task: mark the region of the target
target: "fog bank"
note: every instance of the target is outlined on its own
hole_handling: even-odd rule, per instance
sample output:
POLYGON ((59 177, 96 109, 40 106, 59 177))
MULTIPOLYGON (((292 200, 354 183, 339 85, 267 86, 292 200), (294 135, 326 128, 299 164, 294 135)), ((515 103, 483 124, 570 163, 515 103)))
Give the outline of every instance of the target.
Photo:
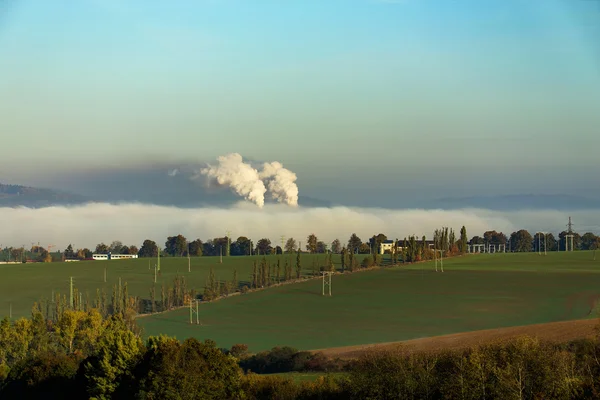
POLYGON ((229 229, 234 240, 239 236, 247 236, 255 241, 266 236, 275 244, 279 244, 281 235, 304 242, 310 233, 315 233, 319 239, 329 243, 338 237, 344 244, 353 232, 363 239, 381 232, 392 238, 403 238, 411 234, 431 236, 434 230, 443 226, 454 228, 457 233, 464 224, 467 228, 468 236, 480 235, 487 230, 501 231, 508 235, 517 229, 526 229, 533 233, 540 230, 556 234, 565 229, 569 215, 573 218, 576 231, 582 233, 589 231, 600 233, 600 210, 567 213, 562 211, 542 210, 506 212, 477 209, 440 210, 359 208, 340 207, 326 208, 294 208, 281 204, 267 204, 261 209, 247 202, 241 202, 230 208, 204 208, 188 209, 138 204, 115 204, 97 203, 71 207, 23 208, 0 208, 0 245, 18 247, 22 245, 29 247, 32 242, 45 246, 52 244, 62 250, 71 242, 75 248, 87 247, 92 249, 100 242, 109 243, 117 239, 128 245, 140 246, 144 239, 151 239, 163 246, 167 236, 182 234, 189 239, 206 239, 225 236, 229 229))

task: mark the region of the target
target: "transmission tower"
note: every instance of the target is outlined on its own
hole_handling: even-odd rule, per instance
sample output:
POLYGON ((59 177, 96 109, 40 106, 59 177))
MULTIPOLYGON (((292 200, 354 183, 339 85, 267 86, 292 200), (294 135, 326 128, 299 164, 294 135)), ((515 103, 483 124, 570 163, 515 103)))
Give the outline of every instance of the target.
POLYGON ((571 217, 569 217, 569 221, 567 225, 568 231, 567 229, 567 233, 565 236, 565 251, 569 251, 569 238, 570 240, 570 251, 574 251, 574 241, 573 226, 572 222, 571 217))
POLYGON ((199 318, 199 307, 198 305, 199 303, 197 299, 190 299, 189 307, 190 315, 190 324, 194 324, 193 314, 197 315, 196 316, 196 324, 200 325, 199 318))
POLYGON ((568 233, 572 233, 573 231, 573 226, 572 222, 571 217, 569 217, 569 221, 567 225, 568 231, 567 229, 568 233))

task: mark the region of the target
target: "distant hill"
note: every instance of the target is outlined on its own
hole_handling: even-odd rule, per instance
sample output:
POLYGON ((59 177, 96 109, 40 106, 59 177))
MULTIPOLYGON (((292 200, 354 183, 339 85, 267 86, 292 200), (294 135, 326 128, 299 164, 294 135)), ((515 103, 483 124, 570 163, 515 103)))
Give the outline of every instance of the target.
POLYGON ((50 189, 29 187, 28 186, 0 184, 0 207, 14 207, 21 206, 37 208, 55 205, 65 205, 82 204, 91 200, 80 195, 54 190, 50 189))
POLYGON ((479 208, 503 211, 530 209, 549 209, 563 211, 594 209, 600 208, 600 201, 595 199, 563 194, 549 195, 522 194, 520 195, 488 196, 479 196, 459 198, 442 198, 429 203, 427 207, 434 208, 449 209, 472 208, 479 208))
MULTIPOLYGON (((109 184, 99 185, 102 189, 109 185, 114 190, 100 190, 87 196, 51 189, 14 185, 0 184, 0 207, 16 207, 21 206, 37 208, 59 205, 71 205, 84 204, 90 202, 101 202, 112 203, 129 202, 186 208, 193 208, 205 206, 230 206, 241 200, 239 197, 233 194, 228 190, 222 190, 215 193, 206 192, 202 187, 191 185, 176 187, 169 187, 165 185, 157 185, 144 187, 144 182, 134 182, 126 188, 116 184, 109 184)), ((330 207, 332 203, 313 198, 300 196, 299 201, 300 205, 306 207, 330 207)))

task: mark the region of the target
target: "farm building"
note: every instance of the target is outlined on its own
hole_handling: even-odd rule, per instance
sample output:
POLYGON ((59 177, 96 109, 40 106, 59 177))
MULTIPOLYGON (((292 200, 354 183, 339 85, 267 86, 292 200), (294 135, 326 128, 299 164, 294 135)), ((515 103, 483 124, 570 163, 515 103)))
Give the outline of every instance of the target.
MULTIPOLYGON (((394 245, 394 240, 387 240, 385 241, 380 243, 379 250, 379 254, 384 254, 387 252, 385 251, 390 252, 394 245)), ((432 240, 425 240, 426 243, 430 249, 434 249, 434 241, 432 240)), ((403 249, 403 240, 398 240, 398 251, 402 251, 403 249)), ((417 241, 420 243, 423 241, 419 240, 417 241)))
POLYGON ((107 253, 109 254, 93 254, 92 257, 95 260, 111 260, 130 259, 134 259, 138 258, 138 255, 126 254, 113 254, 107 253))

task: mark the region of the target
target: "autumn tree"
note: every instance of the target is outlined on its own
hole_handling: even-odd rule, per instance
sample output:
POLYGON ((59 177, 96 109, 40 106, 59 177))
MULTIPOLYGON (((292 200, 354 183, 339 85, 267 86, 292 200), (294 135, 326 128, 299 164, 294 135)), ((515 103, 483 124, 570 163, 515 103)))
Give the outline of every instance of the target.
POLYGON ((165 252, 172 256, 176 256, 183 257, 187 252, 187 240, 184 236, 180 235, 168 237, 165 243, 165 252))
POLYGON ((189 252, 190 256, 202 256, 203 254, 203 244, 201 240, 197 239, 189 243, 189 252))
POLYGON ((350 238, 348 242, 348 247, 347 245, 348 250, 352 253, 356 253, 359 249, 362 244, 362 240, 354 233, 353 233, 350 238))
POLYGON ((510 239, 511 249, 516 252, 528 252, 532 251, 533 238, 530 233, 526 230, 519 230, 519 231, 512 233, 510 239))
POLYGON ((256 251, 257 253, 262 255, 271 254, 271 252, 272 248, 270 239, 266 238, 262 238, 257 242, 256 251))
POLYGON ((310 234, 307 238, 306 250, 310 253, 316 253, 317 251, 318 240, 315 234, 310 234))
POLYGON ((293 238, 292 238, 287 239, 287 240, 284 248, 286 253, 293 253, 296 249, 297 243, 296 245, 296 240, 293 238))
POLYGON ((108 254, 109 250, 108 246, 106 244, 102 243, 101 243, 97 245, 95 249, 95 254, 108 254))
POLYGON ((143 257, 157 257, 158 255, 158 248, 157 243, 153 241, 148 239, 143 242, 142 246, 139 251, 138 256, 142 258, 143 257))
POLYGON ((244 236, 239 236, 231 245, 231 254, 240 256, 243 255, 250 255, 251 251, 251 243, 250 239, 244 236))
POLYGON ((113 254, 122 254, 123 243, 120 241, 116 240, 115 242, 114 240, 108 248, 108 252, 109 252, 113 254))
POLYGON ((64 253, 64 257, 67 259, 71 259, 75 258, 75 253, 71 244, 70 243, 66 249, 65 249, 64 253))

